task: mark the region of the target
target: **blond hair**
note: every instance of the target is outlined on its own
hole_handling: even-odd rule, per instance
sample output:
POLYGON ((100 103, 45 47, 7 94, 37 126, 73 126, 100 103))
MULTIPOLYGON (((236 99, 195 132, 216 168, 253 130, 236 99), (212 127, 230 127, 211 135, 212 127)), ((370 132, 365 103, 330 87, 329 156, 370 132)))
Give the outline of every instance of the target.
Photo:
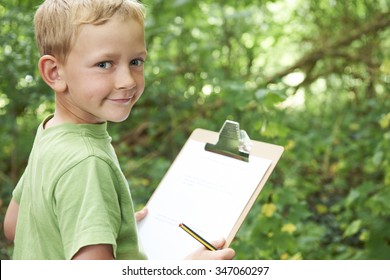
POLYGON ((41 4, 36 12, 34 19, 36 41, 41 56, 46 54, 55 56, 59 61, 64 63, 71 49, 79 29, 82 24, 94 24, 96 25, 103 24, 115 15, 119 15, 124 19, 129 18, 133 18, 143 26, 145 11, 144 6, 136 0, 46 0, 41 4))

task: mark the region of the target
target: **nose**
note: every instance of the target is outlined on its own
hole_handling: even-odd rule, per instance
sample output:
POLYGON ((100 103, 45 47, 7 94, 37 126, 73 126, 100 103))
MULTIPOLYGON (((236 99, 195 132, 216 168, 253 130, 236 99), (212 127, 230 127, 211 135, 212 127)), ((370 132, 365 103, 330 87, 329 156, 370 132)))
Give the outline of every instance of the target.
POLYGON ((130 68, 126 67, 121 67, 123 68, 119 69, 118 70, 116 77, 115 85, 116 89, 127 90, 134 88, 136 86, 136 82, 130 68))

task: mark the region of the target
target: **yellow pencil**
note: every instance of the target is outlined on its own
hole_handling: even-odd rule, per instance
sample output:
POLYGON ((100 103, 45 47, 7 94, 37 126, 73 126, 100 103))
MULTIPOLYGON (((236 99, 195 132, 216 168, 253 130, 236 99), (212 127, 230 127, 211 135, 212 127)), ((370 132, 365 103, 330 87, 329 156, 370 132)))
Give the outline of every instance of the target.
POLYGON ((180 227, 194 238, 207 248, 208 250, 215 251, 217 250, 213 245, 208 242, 183 223, 179 224, 179 228, 180 227))

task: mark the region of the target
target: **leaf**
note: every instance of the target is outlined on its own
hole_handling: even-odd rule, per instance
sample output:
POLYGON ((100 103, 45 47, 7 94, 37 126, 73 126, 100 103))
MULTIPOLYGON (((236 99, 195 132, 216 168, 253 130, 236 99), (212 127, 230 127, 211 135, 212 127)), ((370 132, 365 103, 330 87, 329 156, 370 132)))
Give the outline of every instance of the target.
POLYGON ((345 201, 345 205, 348 209, 355 201, 355 200, 359 198, 360 196, 360 192, 358 190, 352 189, 354 190, 351 190, 345 201))
POLYGON ((264 106, 269 107, 271 107, 279 103, 284 101, 286 99, 286 95, 284 91, 271 91, 267 89, 260 89, 255 92, 256 99, 257 98, 264 106))
POLYGON ((262 214, 266 216, 266 217, 270 217, 273 216, 273 215, 276 210, 276 205, 272 203, 268 203, 263 205, 261 210, 262 214))
POLYGON ((346 237, 347 237, 351 236, 355 234, 360 230, 362 222, 359 218, 358 220, 353 221, 346 229, 343 236, 346 237))
POLYGON ((263 124, 262 128, 261 129, 261 134, 266 137, 282 137, 287 135, 289 131, 289 127, 288 129, 285 125, 272 121, 270 121, 268 122, 263 124))
POLYGON ((288 224, 284 224, 281 229, 282 232, 285 232, 291 235, 292 234, 296 231, 297 228, 294 224, 290 223, 286 223, 288 224))

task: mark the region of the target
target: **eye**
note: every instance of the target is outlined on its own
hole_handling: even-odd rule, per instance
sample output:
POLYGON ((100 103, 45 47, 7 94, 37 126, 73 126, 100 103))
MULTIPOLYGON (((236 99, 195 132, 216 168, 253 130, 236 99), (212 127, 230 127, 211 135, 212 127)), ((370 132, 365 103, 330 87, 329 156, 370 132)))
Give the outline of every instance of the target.
POLYGON ((105 62, 101 62, 97 63, 97 64, 96 66, 103 69, 108 69, 112 67, 112 63, 111 62, 103 61, 105 62))
POLYGON ((130 65, 133 66, 141 66, 143 65, 145 61, 143 59, 137 58, 139 59, 135 59, 130 62, 130 65))

